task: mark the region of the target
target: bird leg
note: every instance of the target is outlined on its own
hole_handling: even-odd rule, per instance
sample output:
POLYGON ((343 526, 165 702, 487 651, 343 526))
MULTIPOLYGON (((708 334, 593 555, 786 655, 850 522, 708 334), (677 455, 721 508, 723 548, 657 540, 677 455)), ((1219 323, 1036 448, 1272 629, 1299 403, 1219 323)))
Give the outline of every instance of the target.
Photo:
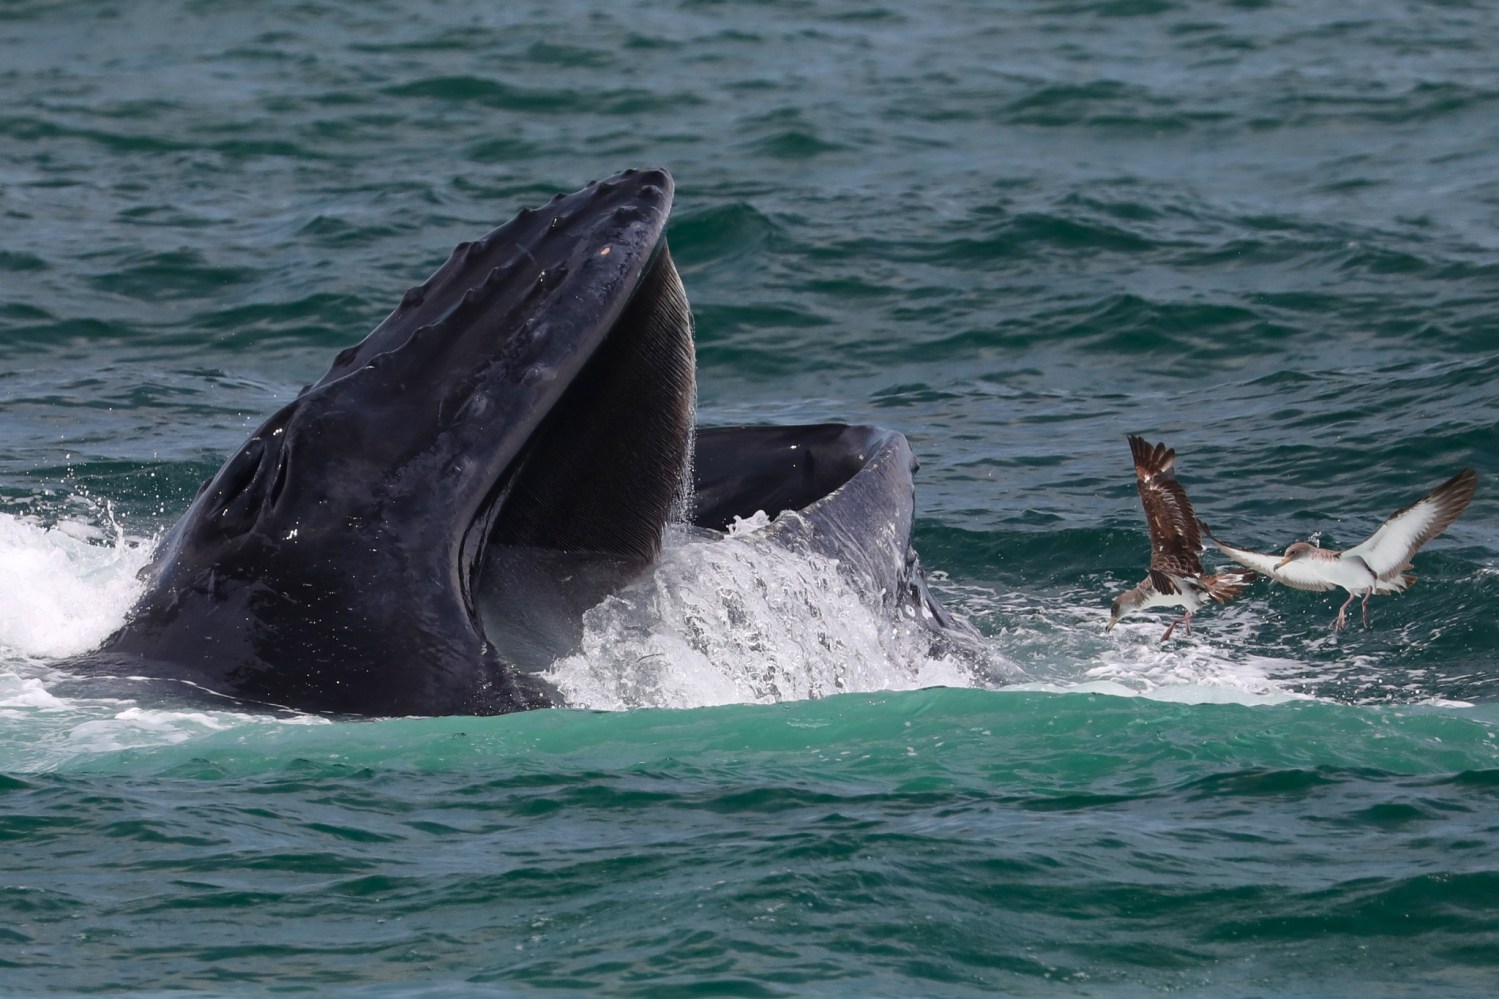
POLYGON ((1338 631, 1346 625, 1346 610, 1355 598, 1355 594, 1350 592, 1349 597, 1340 608, 1333 627, 1334 632, 1338 631))
POLYGON ((1166 642, 1171 636, 1177 625, 1184 624, 1186 633, 1190 635, 1191 631, 1190 623, 1193 615, 1193 612, 1187 612, 1184 616, 1171 623, 1168 627, 1160 640, 1161 643, 1166 642))
POLYGON ((1362 614, 1363 624, 1365 628, 1369 628, 1368 607, 1369 599, 1373 592, 1372 586, 1363 596, 1362 603, 1362 614))

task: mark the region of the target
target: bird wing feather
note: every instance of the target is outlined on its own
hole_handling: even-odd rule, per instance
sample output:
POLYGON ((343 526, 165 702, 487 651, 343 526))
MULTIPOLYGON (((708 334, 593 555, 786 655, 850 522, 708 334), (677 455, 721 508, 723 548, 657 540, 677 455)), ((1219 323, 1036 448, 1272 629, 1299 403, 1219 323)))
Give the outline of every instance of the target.
POLYGON ((1208 535, 1223 554, 1237 562, 1282 584, 1296 589, 1312 591, 1324 591, 1338 588, 1336 584, 1319 578, 1312 570, 1310 564, 1300 561, 1293 561, 1277 568, 1280 556, 1228 545, 1210 534, 1208 535))
POLYGON ((1129 439, 1137 478, 1137 487, 1145 513, 1151 539, 1151 569, 1180 577, 1201 575, 1202 567, 1197 554, 1202 547, 1196 519, 1190 500, 1173 473, 1175 451, 1162 444, 1151 445, 1133 434, 1129 439))
POLYGON ((1391 515, 1368 539, 1345 552, 1345 557, 1360 556, 1380 580, 1391 579, 1410 566, 1408 561, 1420 547, 1447 529, 1465 509, 1473 497, 1476 487, 1476 474, 1472 468, 1465 468, 1422 498, 1391 515))

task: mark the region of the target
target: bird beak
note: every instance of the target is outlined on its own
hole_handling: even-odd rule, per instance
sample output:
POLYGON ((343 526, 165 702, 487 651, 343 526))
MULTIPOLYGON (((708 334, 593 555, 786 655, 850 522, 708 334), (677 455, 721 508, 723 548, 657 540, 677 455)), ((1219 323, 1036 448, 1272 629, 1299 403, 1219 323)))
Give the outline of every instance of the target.
POLYGON ((1274 568, 1278 570, 1292 560, 1292 556, 1286 555, 1279 560, 1275 565, 1274 568))
POLYGON ((1107 632, 1111 631, 1117 624, 1119 619, 1117 616, 1112 616, 1105 630, 1107 632))

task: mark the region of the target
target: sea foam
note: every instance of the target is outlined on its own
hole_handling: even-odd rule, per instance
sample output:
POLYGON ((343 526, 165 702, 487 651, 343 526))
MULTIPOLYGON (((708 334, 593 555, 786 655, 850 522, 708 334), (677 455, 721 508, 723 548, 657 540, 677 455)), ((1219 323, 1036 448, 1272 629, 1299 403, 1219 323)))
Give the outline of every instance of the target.
POLYGON ((0 513, 0 653, 27 659, 58 658, 83 652, 95 646, 117 628, 144 587, 136 575, 149 559, 151 546, 147 540, 127 538, 105 508, 103 525, 79 519, 63 519, 46 526, 35 518, 0 513))

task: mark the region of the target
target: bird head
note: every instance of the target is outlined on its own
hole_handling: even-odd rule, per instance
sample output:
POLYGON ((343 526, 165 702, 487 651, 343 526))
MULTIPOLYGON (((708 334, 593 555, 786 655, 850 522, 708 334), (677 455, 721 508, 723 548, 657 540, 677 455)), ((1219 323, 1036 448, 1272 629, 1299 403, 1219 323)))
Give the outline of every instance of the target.
POLYGON ((1288 546, 1284 551, 1283 556, 1276 564, 1274 568, 1278 569, 1305 556, 1310 552, 1316 550, 1316 546, 1306 542, 1298 542, 1288 546))

